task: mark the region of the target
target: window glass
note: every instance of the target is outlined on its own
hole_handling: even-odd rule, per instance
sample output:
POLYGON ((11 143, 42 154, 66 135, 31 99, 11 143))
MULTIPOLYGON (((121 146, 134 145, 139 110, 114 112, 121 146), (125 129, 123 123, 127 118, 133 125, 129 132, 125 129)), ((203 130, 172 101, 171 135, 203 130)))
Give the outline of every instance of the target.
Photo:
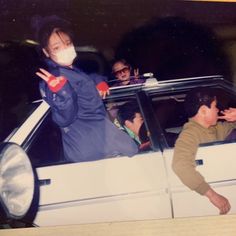
MULTIPOLYGON (((1 142, 9 136, 13 130, 19 127, 34 110, 38 107, 39 103, 29 103, 26 98, 23 94, 20 95, 23 95, 18 98, 20 99, 13 99, 13 98, 7 101, 6 100, 2 101, 0 98, 0 140, 1 142)), ((10 92, 9 95, 11 94, 10 92)))
MULTIPOLYGON (((174 92, 167 94, 164 96, 153 94, 152 93, 151 98, 154 114, 160 125, 164 134, 164 136, 169 147, 174 147, 174 144, 178 136, 181 131, 183 126, 188 120, 188 118, 185 111, 184 104, 186 93, 188 91, 182 91, 178 92, 174 92)), ((229 107, 236 107, 236 98, 234 94, 222 88, 215 88, 217 96, 219 110, 223 110, 229 107)))
POLYGON ((142 112, 142 110, 139 106, 137 100, 133 97, 128 97, 130 98, 124 97, 126 98, 112 99, 108 101, 107 101, 105 105, 107 110, 108 115, 110 119, 117 127, 119 129, 127 133, 136 143, 139 147, 139 152, 149 151, 152 150, 151 144, 148 135, 147 128, 144 121, 145 121, 145 116, 142 112), (125 123, 126 118, 128 120, 128 124, 125 123))
POLYGON ((62 139, 61 138, 61 133, 59 127, 52 121, 51 114, 48 114, 44 121, 38 129, 33 135, 32 142, 29 146, 27 153, 29 156, 33 165, 34 166, 38 167, 39 166, 52 165, 59 164, 64 162, 62 139))
POLYGON ((185 95, 184 93, 180 93, 178 94, 168 95, 163 97, 159 97, 153 96, 152 98, 152 102, 154 113, 154 114, 159 122, 165 137, 168 145, 172 147, 178 135, 182 128, 183 124, 187 121, 187 117, 184 111, 184 101, 185 95))

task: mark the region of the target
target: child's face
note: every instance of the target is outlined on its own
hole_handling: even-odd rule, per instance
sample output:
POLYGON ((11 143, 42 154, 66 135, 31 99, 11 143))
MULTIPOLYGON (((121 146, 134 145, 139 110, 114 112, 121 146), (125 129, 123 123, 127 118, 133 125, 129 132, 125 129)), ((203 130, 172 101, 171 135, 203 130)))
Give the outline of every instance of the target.
POLYGON ((125 65, 121 62, 116 62, 113 66, 113 72, 115 76, 118 80, 123 81, 122 85, 123 84, 124 85, 129 83, 130 74, 130 70, 129 66, 125 65))
POLYGON ((44 49, 44 52, 46 56, 51 58, 52 60, 61 65, 66 66, 71 66, 76 56, 76 54, 73 43, 70 37, 66 34, 62 32, 53 32, 50 37, 48 41, 47 49, 44 49))
POLYGON ((219 109, 217 107, 217 101, 215 100, 211 103, 211 107, 209 109, 207 106, 205 116, 205 122, 210 126, 212 126, 216 124, 217 122, 219 109))

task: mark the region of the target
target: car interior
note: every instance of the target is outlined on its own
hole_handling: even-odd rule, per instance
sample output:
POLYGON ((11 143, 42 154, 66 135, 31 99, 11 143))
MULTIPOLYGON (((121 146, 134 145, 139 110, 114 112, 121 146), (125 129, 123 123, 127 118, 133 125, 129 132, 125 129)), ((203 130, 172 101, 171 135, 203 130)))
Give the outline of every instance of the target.
POLYGON ((27 152, 32 164, 34 167, 59 164, 65 163, 63 152, 63 149, 61 133, 60 128, 54 123, 52 119, 51 114, 50 114, 44 119, 46 119, 37 131, 33 135, 32 141, 29 146, 27 152))
MULTIPOLYGON (((163 130, 167 143, 169 147, 173 148, 176 140, 178 136, 181 131, 183 126, 188 120, 187 114, 186 114, 184 106, 184 100, 187 92, 181 92, 175 94, 157 97, 158 96, 152 96, 152 104, 154 108, 156 118, 160 123, 160 125, 163 130)), ((236 107, 236 100, 234 95, 221 88, 216 88, 217 100, 217 105, 220 111, 221 111, 229 107, 236 107)), ((226 141, 230 140, 231 135, 233 138, 234 134, 230 135, 226 141)))

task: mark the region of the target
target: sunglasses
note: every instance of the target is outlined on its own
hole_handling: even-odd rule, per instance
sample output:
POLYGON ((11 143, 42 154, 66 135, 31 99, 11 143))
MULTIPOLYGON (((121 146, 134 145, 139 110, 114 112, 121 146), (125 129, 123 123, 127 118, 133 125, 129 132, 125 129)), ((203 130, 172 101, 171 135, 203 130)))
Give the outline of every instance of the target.
POLYGON ((130 71, 130 68, 128 67, 124 67, 124 68, 113 73, 116 77, 122 74, 122 73, 126 73, 130 71))

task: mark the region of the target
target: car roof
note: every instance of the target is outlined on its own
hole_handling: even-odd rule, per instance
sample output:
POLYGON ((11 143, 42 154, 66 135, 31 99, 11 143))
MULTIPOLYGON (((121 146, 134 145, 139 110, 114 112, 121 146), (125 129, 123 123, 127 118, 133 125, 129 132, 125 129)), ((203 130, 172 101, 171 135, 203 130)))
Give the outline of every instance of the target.
POLYGON ((121 97, 132 95, 140 91, 145 91, 151 93, 153 92, 161 94, 168 92, 171 92, 183 90, 188 90, 197 86, 203 86, 220 87, 224 88, 229 91, 231 91, 235 93, 235 89, 232 83, 228 81, 225 80, 223 76, 219 75, 212 75, 210 76, 204 76, 198 77, 184 78, 169 80, 164 80, 160 81, 159 82, 157 78, 148 78, 145 83, 141 84, 127 85, 126 86, 112 87, 110 89, 111 93, 107 98, 107 100, 116 98, 121 97))

